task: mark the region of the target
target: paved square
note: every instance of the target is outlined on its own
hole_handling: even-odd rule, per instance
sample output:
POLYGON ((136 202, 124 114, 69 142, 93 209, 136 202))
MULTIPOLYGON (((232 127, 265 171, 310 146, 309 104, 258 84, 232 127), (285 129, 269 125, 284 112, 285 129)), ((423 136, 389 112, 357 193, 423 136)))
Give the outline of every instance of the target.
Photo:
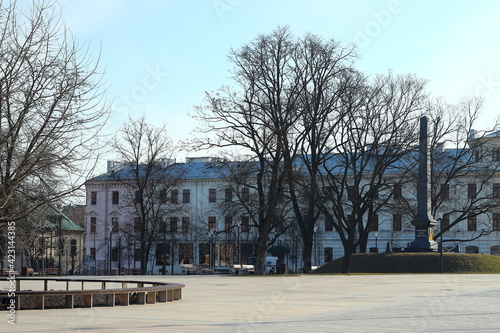
MULTIPOLYGON (((257 276, 146 276, 140 279, 185 283, 181 301, 148 305, 131 305, 127 307, 100 307, 75 309, 35 310, 22 310, 17 312, 16 326, 8 325, 6 311, 1 311, 0 332, 74 332, 82 330, 91 332, 349 332, 500 332, 500 275, 446 275, 339 275, 257 276)), ((24 288, 29 286, 23 281, 24 288)))

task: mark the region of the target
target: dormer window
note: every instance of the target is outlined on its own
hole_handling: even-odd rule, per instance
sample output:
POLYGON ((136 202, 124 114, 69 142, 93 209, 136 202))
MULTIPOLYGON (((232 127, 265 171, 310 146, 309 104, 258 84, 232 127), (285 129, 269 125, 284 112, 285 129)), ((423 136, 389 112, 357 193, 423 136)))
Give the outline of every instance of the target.
POLYGON ((500 161, 500 148, 493 148, 492 153, 492 160, 495 161, 500 161))

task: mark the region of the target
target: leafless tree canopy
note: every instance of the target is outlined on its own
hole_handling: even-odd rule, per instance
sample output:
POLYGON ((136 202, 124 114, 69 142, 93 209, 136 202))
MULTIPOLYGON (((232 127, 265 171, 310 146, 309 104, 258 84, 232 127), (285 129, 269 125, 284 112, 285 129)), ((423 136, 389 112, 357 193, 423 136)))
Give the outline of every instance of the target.
MULTIPOLYGON (((434 150, 446 140, 458 144, 465 142, 480 109, 478 104, 466 103, 460 107, 463 112, 441 120, 443 105, 433 104, 425 90, 426 82, 412 75, 385 75, 367 76, 354 68, 355 47, 346 47, 333 40, 324 40, 310 33, 300 38, 293 37, 288 28, 278 28, 268 35, 262 35, 239 49, 230 51, 229 59, 234 66, 233 85, 208 94, 203 105, 195 108, 194 118, 201 122, 200 132, 209 135, 194 142, 197 148, 220 148, 237 147, 252 165, 252 178, 241 167, 230 172, 232 181, 242 179, 249 182, 235 187, 237 193, 242 186, 255 189, 257 206, 252 207, 258 214, 254 221, 259 233, 257 244, 259 258, 264 257, 273 228, 273 216, 292 211, 302 237, 304 269, 309 270, 315 226, 320 218, 327 220, 339 235, 345 251, 344 271, 349 272, 350 255, 357 249, 365 252, 369 233, 376 224, 375 215, 391 205, 395 185, 403 185, 412 181, 416 161, 414 152, 418 143, 418 120, 424 113, 435 117, 431 146, 434 150)), ((462 148, 463 156, 454 160, 456 166, 442 165, 444 172, 434 169, 436 173, 455 179, 465 175, 462 161, 471 151, 462 148), (446 173, 451 167, 455 172, 446 173)), ((438 207, 439 193, 433 193, 434 208, 438 207)), ((405 205, 403 199, 396 204, 405 205)))
POLYGON ((32 210, 33 203, 42 201, 53 201, 73 192, 83 184, 89 170, 94 165, 99 148, 99 132, 107 119, 109 111, 105 104, 100 74, 96 62, 90 57, 85 48, 80 47, 61 22, 53 3, 34 1, 29 11, 23 12, 14 1, 1 1, 0 6, 0 179, 0 221, 15 220, 32 210))
POLYGON ((135 215, 141 222, 121 230, 134 238, 141 244, 141 273, 145 274, 153 245, 161 240, 164 232, 163 218, 173 212, 166 206, 166 195, 176 184, 182 173, 182 169, 169 168, 174 150, 173 144, 166 131, 166 125, 157 126, 149 124, 143 115, 140 119, 135 120, 130 118, 128 123, 124 125, 119 135, 115 140, 113 147, 123 164, 123 168, 117 177, 124 187, 126 196, 123 201, 124 209, 132 207, 135 215))

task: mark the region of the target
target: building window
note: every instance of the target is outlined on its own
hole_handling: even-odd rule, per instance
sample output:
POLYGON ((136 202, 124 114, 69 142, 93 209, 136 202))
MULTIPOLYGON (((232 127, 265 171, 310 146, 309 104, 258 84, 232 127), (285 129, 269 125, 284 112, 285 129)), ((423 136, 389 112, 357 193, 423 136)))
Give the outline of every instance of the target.
POLYGON ((477 229, 477 223, 476 216, 469 216, 467 222, 467 230, 470 231, 476 231, 477 229))
POLYGON ((493 230, 496 231, 500 231, 500 213, 493 213, 493 230))
POLYGON ((96 231, 97 222, 97 218, 95 217, 91 217, 90 220, 90 231, 91 233, 95 233, 96 231))
POLYGON ((193 252, 194 254, 194 248, 193 243, 180 243, 179 246, 179 263, 184 264, 190 264, 194 263, 193 252))
POLYGON ((184 189, 183 192, 183 203, 190 203, 190 190, 188 189, 184 189))
POLYGON ((232 216, 226 216, 225 219, 225 230, 226 232, 230 232, 232 228, 233 220, 232 216))
POLYGON ((324 254, 325 262, 329 262, 333 260, 333 248, 331 247, 325 247, 324 250, 324 254))
POLYGON ((348 198, 349 200, 353 201, 355 197, 355 187, 353 186, 347 186, 347 190, 348 198))
POLYGON ((492 160, 495 161, 500 161, 500 148, 494 148, 492 151, 492 160))
POLYGON ((96 205, 97 203, 97 192, 91 192, 91 205, 96 205))
POLYGON ((188 217, 182 217, 182 233, 187 233, 189 232, 189 228, 190 218, 188 217))
POLYGON ((141 249, 139 248, 135 248, 134 251, 134 261, 139 261, 140 263, 141 259, 141 249))
POLYGON ((444 200, 448 200, 449 198, 449 184, 441 184, 440 187, 440 195, 443 201, 444 200))
POLYGON ((479 253, 479 250, 477 246, 471 245, 466 247, 466 253, 477 253, 475 254, 479 253))
POLYGON ((115 247, 116 248, 112 248, 111 254, 112 260, 113 262, 117 262, 119 257, 119 251, 118 251, 119 249, 115 247))
POLYGON ((225 201, 228 202, 232 202, 233 200, 233 193, 232 189, 228 188, 226 188, 225 191, 225 201))
POLYGON ((170 217, 170 232, 173 233, 177 233, 178 221, 178 217, 170 217))
POLYGON ((135 217, 134 220, 134 231, 136 232, 140 232, 142 227, 141 218, 139 217, 135 217))
POLYGON ((379 229, 379 223, 378 214, 373 214, 372 217, 371 221, 371 225, 370 230, 373 231, 378 231, 379 229))
POLYGON ((249 226, 249 217, 247 216, 242 216, 241 219, 242 224, 241 225, 241 231, 244 232, 249 232, 250 227, 249 226))
POLYGON ((402 218, 401 214, 393 214, 393 225, 392 227, 393 231, 401 231, 402 229, 402 218))
POLYGON ((114 205, 118 205, 119 203, 119 191, 113 191, 112 194, 112 204, 114 205))
POLYGON ((163 243, 159 243, 157 244, 156 253, 156 264, 159 265, 170 265, 170 244, 163 243))
POLYGON ((113 233, 117 233, 119 230, 119 221, 118 217, 112 217, 112 231, 113 233))
POLYGON ((500 246, 496 245, 498 246, 492 246, 490 249, 490 254, 493 255, 500 255, 500 246))
POLYGON ((500 183, 494 183, 493 186, 493 197, 498 198, 500 198, 500 183))
POLYGON ((161 218, 160 217, 159 232, 163 234, 167 232, 167 222, 165 221, 161 218))
POLYGON ((142 200, 142 195, 140 191, 135 191, 135 203, 137 204, 141 202, 142 201, 141 198, 142 200))
POLYGON ((212 216, 211 216, 209 217, 208 218, 208 226, 209 230, 214 230, 215 232, 216 228, 216 217, 212 216))
POLYGON ((163 189, 164 190, 160 190, 159 197, 160 202, 161 204, 165 204, 167 201, 167 191, 163 189))
POLYGON ((96 248, 90 248, 90 255, 94 261, 96 258, 96 248))
POLYGON ((177 204, 178 202, 179 191, 177 190, 171 190, 170 202, 174 204, 177 204))
POLYGON ((401 200, 402 198, 402 188, 401 184, 395 184, 393 190, 393 196, 394 200, 401 200))
POLYGON ((325 217, 325 231, 333 231, 333 220, 331 216, 329 215, 325 217))
POLYGON ((481 159, 481 149, 482 148, 478 147, 474 149, 474 158, 476 162, 479 162, 481 159))
POLYGON ((443 230, 447 230, 449 227, 450 223, 449 214, 444 214, 442 217, 442 222, 441 220, 443 230))
POLYGON ((242 201, 244 202, 248 202, 249 200, 249 189, 248 187, 244 187, 243 189, 242 187, 242 194, 241 192, 242 197, 242 201))
POLYGON ((475 199, 477 194, 477 185, 475 184, 468 184, 468 199, 475 199))
POLYGON ((71 239, 70 244, 70 255, 74 257, 75 255, 76 257, 76 249, 77 241, 75 239, 71 239))
POLYGON ((216 189, 209 189, 209 202, 214 203, 212 202, 216 202, 216 189))

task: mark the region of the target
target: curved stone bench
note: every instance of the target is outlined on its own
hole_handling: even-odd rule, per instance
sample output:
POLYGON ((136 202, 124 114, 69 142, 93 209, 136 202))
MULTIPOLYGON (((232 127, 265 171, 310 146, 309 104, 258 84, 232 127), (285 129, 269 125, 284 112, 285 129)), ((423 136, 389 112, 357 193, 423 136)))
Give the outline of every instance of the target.
MULTIPOLYGON (((106 295, 106 306, 115 306, 115 295, 119 295, 119 305, 124 306, 128 306, 130 302, 130 294, 135 293, 137 297, 137 304, 155 304, 157 294, 160 302, 164 302, 177 300, 181 299, 183 284, 174 283, 154 282, 133 280, 111 279, 89 279, 46 277, 35 278, 31 277, 15 277, 16 288, 15 295, 15 308, 18 310, 23 308, 21 302, 24 297, 34 296, 36 300, 35 308, 40 309, 45 309, 45 297, 58 295, 65 296, 65 308, 74 308, 74 297, 77 295, 83 295, 83 299, 84 307, 93 307, 93 295, 106 295), (43 290, 21 290, 21 281, 43 281, 43 290), (49 290, 49 281, 66 282, 66 290, 49 290), (101 283, 101 289, 85 289, 85 283, 97 283, 101 283), (116 288, 106 289, 106 285, 110 283, 121 283, 121 288, 116 288), (81 289, 70 289, 70 283, 81 282, 81 289), (129 284, 135 284, 136 286, 128 287, 129 284)), ((0 290, 0 298, 9 298, 9 290, 0 290)))

